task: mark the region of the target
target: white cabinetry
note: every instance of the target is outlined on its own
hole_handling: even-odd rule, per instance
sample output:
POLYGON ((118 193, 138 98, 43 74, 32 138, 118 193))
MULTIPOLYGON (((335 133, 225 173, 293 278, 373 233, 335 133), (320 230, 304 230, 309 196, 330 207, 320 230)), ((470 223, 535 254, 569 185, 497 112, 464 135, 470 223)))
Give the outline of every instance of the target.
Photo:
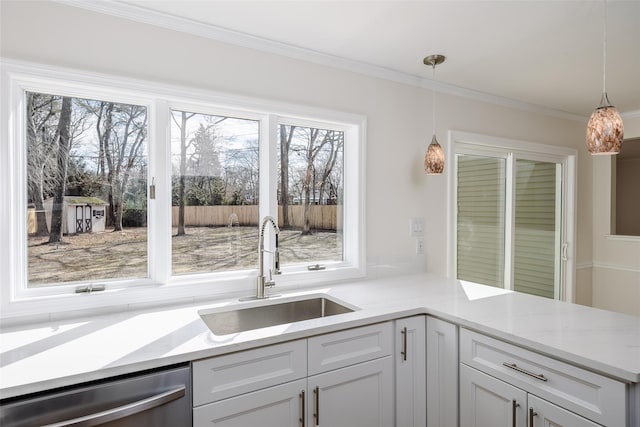
POLYGON ((460 368, 460 426, 493 427, 509 427, 526 426, 525 412, 526 402, 526 392, 477 370, 462 364, 460 368))
POLYGON ((278 427, 283 426, 297 426, 302 415, 302 396, 306 386, 306 371, 307 351, 306 340, 300 340, 245 351, 193 362, 193 422, 195 427, 208 426, 250 426, 254 425, 278 427))
POLYGON ((559 427, 597 427, 597 424, 575 414, 551 403, 545 400, 539 398, 529 393, 528 398, 528 409, 527 416, 529 420, 529 427, 544 427, 548 426, 559 427))
POLYGON ((309 363, 308 367, 309 377, 307 381, 307 426, 354 427, 387 427, 393 425, 393 397, 392 322, 379 324, 308 338, 309 363))
POLYGON ((426 347, 425 326, 426 316, 420 315, 395 321, 395 388, 396 392, 395 401, 396 408, 395 425, 399 427, 410 427, 425 426, 427 414, 426 377, 426 347))
POLYGON ((297 427, 301 425, 301 418, 303 417, 304 391, 306 387, 306 381, 302 379, 233 397, 198 407, 194 409, 193 420, 194 426, 209 426, 228 427, 235 426, 288 427, 297 427))
POLYGON ((623 383, 513 345, 461 328, 460 335, 460 425, 489 426, 533 427, 544 426, 592 426, 596 425, 617 426, 627 426, 626 387, 623 383))
POLYGON ((445 427, 458 425, 458 329, 457 325, 429 316, 427 320, 426 342, 427 354, 427 371, 426 375, 427 403, 427 427, 445 427))
POLYGON ((393 392, 392 321, 245 351, 193 362, 193 382, 194 426, 271 426, 275 427, 300 426, 376 426, 385 427, 393 425, 393 392))
POLYGON ((353 427, 387 427, 393 425, 393 388, 392 384, 393 370, 393 364, 391 355, 382 358, 313 376, 308 378, 307 401, 308 426, 353 427))

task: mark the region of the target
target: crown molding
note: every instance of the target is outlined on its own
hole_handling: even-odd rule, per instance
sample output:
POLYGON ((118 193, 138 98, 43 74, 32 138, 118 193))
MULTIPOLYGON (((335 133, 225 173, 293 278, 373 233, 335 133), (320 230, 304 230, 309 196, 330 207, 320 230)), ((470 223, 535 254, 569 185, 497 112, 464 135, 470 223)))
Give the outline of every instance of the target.
POLYGON ((391 69, 328 54, 263 38, 248 34, 176 16, 113 0, 88 1, 84 0, 52 0, 57 3, 87 10, 194 35, 225 43, 301 60, 381 79, 409 85, 500 106, 562 119, 583 122, 587 120, 586 116, 579 115, 490 94, 440 82, 391 69))
POLYGON ((636 111, 632 111, 621 113, 622 118, 625 119, 631 119, 640 118, 640 110, 634 110, 636 111))

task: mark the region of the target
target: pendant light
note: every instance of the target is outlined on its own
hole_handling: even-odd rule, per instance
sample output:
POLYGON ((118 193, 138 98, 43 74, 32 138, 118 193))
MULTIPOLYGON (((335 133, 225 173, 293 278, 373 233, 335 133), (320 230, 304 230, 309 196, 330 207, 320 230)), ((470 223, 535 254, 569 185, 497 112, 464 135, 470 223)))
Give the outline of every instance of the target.
MULTIPOLYGON (((433 134, 431 142, 428 146, 424 161, 424 168, 427 175, 443 174, 445 161, 444 152, 436 137, 436 94, 434 88, 433 95, 433 106, 432 110, 433 116, 433 134)), ((433 79, 435 82, 435 69, 436 65, 443 63, 446 58, 442 55, 435 54, 425 57, 423 61, 424 64, 432 67, 433 71, 433 79)))
POLYGON ((606 48, 607 44, 606 21, 606 0, 604 6, 603 47, 603 91, 600 105, 595 109, 590 118, 587 126, 586 135, 586 142, 588 150, 592 155, 608 155, 619 154, 624 136, 624 129, 622 119, 616 108, 609 101, 606 90, 606 48))

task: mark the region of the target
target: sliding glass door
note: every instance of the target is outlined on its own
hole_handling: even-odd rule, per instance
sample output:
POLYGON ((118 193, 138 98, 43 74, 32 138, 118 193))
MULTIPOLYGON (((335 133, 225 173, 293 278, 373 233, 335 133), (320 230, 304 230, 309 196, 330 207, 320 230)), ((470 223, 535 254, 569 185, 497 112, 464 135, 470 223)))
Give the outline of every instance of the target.
POLYGON ((561 218, 561 164, 548 162, 517 159, 515 163, 516 169, 515 178, 513 268, 513 290, 553 298, 558 298, 560 276, 561 218))
POLYGON ((561 285, 562 209, 562 189, 563 163, 561 158, 557 159, 496 149, 489 150, 467 149, 460 145, 455 156, 456 166, 455 271, 457 279, 553 298, 559 298, 561 285))

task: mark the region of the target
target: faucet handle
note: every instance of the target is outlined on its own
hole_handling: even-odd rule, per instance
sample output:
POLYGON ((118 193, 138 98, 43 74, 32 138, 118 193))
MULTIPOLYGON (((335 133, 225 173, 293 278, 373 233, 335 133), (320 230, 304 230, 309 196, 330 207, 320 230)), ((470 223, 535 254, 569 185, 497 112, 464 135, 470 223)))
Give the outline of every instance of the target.
POLYGON ((266 287, 274 287, 276 284, 274 279, 273 281, 273 278, 272 273, 273 275, 272 269, 269 269, 269 280, 265 280, 264 285, 266 287))

